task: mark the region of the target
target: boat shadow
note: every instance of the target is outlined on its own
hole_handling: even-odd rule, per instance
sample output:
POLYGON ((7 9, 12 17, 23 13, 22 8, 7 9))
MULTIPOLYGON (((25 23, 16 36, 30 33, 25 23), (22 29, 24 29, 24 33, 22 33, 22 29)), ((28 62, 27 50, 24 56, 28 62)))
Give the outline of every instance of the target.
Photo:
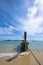
POLYGON ((7 62, 11 62, 12 61, 19 56, 17 55, 15 56, 13 56, 13 57, 6 60, 7 62))

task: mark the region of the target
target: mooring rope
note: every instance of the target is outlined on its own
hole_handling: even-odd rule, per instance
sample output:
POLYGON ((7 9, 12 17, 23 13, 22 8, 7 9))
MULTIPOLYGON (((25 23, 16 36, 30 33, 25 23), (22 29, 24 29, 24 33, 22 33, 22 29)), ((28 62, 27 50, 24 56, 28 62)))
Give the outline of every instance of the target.
POLYGON ((41 65, 37 58, 35 56, 32 51, 30 51, 33 56, 39 65, 41 65))

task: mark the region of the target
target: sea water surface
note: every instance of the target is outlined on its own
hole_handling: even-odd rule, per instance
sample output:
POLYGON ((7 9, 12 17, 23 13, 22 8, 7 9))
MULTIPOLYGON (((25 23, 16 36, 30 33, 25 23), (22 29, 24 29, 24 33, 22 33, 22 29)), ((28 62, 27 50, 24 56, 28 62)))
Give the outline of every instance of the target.
MULTIPOLYGON (((22 41, 23 40, 3 40, 5 41, 0 41, 0 57, 7 56, 11 56, 15 54, 16 54, 15 50, 17 47, 22 41)), ((43 41, 33 41, 35 40, 31 41, 33 40, 30 41, 28 40, 29 45, 28 46, 29 49, 34 50, 43 50, 43 41)))
MULTIPOLYGON (((14 52, 14 49, 18 47, 17 46, 23 41, 21 40, 3 40, 5 41, 0 41, 0 53, 8 52, 11 53, 9 52, 14 52)), ((28 44, 29 49, 36 50, 43 50, 43 41, 29 41, 28 39, 29 44, 29 46, 28 44)))

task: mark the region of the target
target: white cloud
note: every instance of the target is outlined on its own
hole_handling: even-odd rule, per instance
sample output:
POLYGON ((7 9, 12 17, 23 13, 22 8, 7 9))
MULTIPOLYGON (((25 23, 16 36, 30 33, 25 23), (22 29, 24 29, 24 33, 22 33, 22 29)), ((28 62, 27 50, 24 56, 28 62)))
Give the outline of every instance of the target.
MULTIPOLYGON (((21 26, 17 26, 17 28, 14 27, 13 26, 9 26, 8 28, 0 28, 0 34, 14 34, 12 33, 13 30, 17 30, 17 31, 20 31, 21 30, 22 32, 27 31, 28 35, 31 35, 32 36, 32 35, 35 35, 36 33, 42 33, 43 32, 43 27, 40 27, 40 24, 43 22, 43 0, 34 0, 34 5, 32 7, 27 7, 27 13, 26 16, 27 16, 27 19, 21 18, 20 17, 16 19, 20 22, 21 26), (37 17, 36 15, 38 15, 37 17), (35 16, 36 16, 36 17, 35 16)), ((26 2, 26 5, 29 6, 27 5, 28 2, 26 2)), ((28 1, 28 0, 27 0, 28 1)), ((25 2, 25 1, 24 1, 25 2)), ((41 36, 41 35, 40 36, 41 36)))
POLYGON ((28 8, 28 12, 27 17, 32 18, 37 14, 37 7, 35 6, 28 8))
POLYGON ((34 35, 35 33, 42 33, 43 32, 43 28, 40 28, 40 25, 43 22, 43 16, 42 15, 43 15, 43 12, 42 11, 43 11, 43 1, 42 0, 39 0, 39 1, 37 0, 34 1, 34 5, 32 7, 30 7, 27 9, 28 12, 27 13, 26 16, 27 16, 27 19, 20 18, 18 19, 22 26, 21 28, 21 30, 26 31, 28 32, 29 35, 34 35), (36 14, 39 15, 35 17, 36 14), (42 14, 40 15, 40 14, 42 14), (41 1, 42 1, 42 2, 41 1), (36 6, 37 5, 37 6, 36 6), (40 13, 39 12, 40 12, 40 13), (39 13, 39 14, 38 14, 39 13))
POLYGON ((17 30, 18 32, 18 29, 14 27, 9 25, 9 27, 8 28, 4 28, 0 27, 0 34, 14 34, 12 32, 13 30, 17 30))
POLYGON ((28 33, 28 34, 33 35, 37 32, 40 32, 38 30, 42 29, 39 27, 39 26, 42 20, 43 20, 42 16, 41 18, 39 17, 37 18, 29 19, 25 20, 21 19, 21 21, 19 18, 19 22, 20 21, 22 25, 21 30, 29 32, 28 33), (23 22, 22 23, 22 21, 23 21, 23 22))
POLYGON ((0 40, 13 40, 18 39, 14 36, 0 36, 0 40))
POLYGON ((12 34, 9 30, 8 32, 8 28, 4 28, 0 27, 0 34, 12 34))
POLYGON ((39 6, 38 10, 40 15, 43 16, 43 0, 39 0, 39 6))
POLYGON ((33 6, 32 6, 27 9, 28 13, 27 12, 27 17, 32 18, 34 18, 37 13, 38 9, 38 4, 39 4, 38 0, 34 0, 34 2, 33 6))
POLYGON ((34 5, 37 5, 39 1, 40 0, 34 0, 34 5))

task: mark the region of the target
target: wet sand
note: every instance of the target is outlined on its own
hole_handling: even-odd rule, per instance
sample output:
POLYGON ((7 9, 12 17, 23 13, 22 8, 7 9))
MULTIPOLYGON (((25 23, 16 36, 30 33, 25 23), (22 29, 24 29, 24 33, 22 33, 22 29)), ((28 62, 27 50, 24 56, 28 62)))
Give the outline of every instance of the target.
MULTIPOLYGON (((9 56, 0 58, 0 65, 40 65, 38 63, 33 56, 31 52, 30 53, 30 54, 23 56, 16 57, 16 58, 9 62, 6 60, 12 57, 7 57, 9 56)), ((32 51, 36 58, 37 58, 41 65, 43 65, 43 51, 32 51)))

